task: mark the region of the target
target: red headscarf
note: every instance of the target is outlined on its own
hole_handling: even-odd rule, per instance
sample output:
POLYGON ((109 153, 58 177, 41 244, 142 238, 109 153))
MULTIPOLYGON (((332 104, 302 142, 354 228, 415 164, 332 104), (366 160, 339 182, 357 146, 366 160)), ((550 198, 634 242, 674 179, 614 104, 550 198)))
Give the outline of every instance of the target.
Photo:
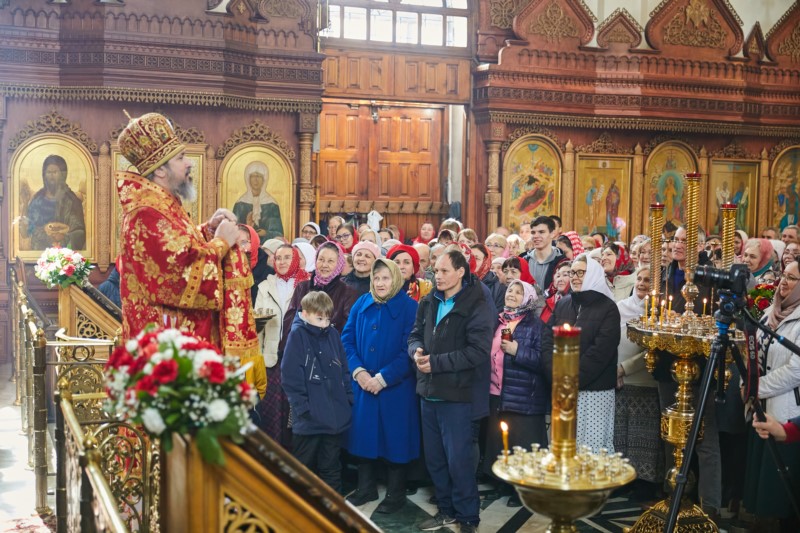
POLYGON ((463 254, 464 254, 468 261, 470 272, 476 273, 476 261, 472 254, 472 250, 471 250, 470 246, 464 243, 458 243, 458 245, 461 249, 463 254))
POLYGON ((519 260, 521 268, 521 280, 535 286, 535 281, 530 272, 530 269, 527 261, 523 258, 519 257, 519 260))
POLYGON ((614 269, 615 275, 628 275, 632 273, 633 269, 632 261, 626 247, 620 243, 615 243, 618 247, 619 251, 614 269))
POLYGON ((421 232, 422 226, 427 224, 434 225, 429 221, 424 221, 420 227, 420 230, 417 236, 413 239, 412 244, 429 244, 430 240, 434 239, 437 236, 435 228, 432 233, 432 236, 428 239, 423 239, 421 236, 421 232))
POLYGON ((471 246, 472 249, 478 248, 484 255, 484 259, 480 266, 475 269, 475 273, 478 278, 482 280, 491 269, 492 258, 492 254, 484 244, 478 243, 471 246))
POLYGON ((578 256, 577 255, 585 253, 585 250, 582 243, 580 236, 574 231, 567 231, 562 234, 569 238, 574 258, 578 256))
POLYGON ((243 224, 239 224, 238 226, 243 229, 247 229, 250 235, 250 250, 246 250, 249 254, 250 267, 251 271, 256 266, 258 259, 258 251, 260 244, 260 239, 255 229, 249 225, 243 224))
POLYGON ((290 266, 285 274, 281 274, 276 270, 276 275, 282 280, 287 281, 293 277, 295 280, 295 284, 310 278, 310 274, 300 267, 300 254, 299 250, 290 245, 286 244, 281 246, 277 249, 288 248, 292 250, 292 260, 290 266))
POLYGON ((403 244, 398 244, 393 247, 389 250, 386 257, 392 260, 401 253, 407 253, 411 256, 413 267, 414 277, 419 270, 419 264, 420 262, 418 253, 412 246, 403 244))

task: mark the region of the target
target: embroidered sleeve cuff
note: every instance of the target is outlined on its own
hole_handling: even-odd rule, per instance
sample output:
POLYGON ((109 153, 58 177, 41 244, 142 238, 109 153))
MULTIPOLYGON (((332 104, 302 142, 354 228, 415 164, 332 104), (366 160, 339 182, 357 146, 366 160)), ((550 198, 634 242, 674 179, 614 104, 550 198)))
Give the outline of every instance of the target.
POLYGON ((384 379, 380 373, 379 373, 375 375, 375 377, 384 389, 385 388, 387 387, 387 384, 384 379))

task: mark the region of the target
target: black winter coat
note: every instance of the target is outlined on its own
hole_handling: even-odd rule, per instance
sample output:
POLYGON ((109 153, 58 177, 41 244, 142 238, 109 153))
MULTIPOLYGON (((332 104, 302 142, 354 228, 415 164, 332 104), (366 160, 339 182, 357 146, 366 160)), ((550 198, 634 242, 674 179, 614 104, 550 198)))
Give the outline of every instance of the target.
POLYGON ((550 395, 550 388, 549 383, 544 374, 541 353, 541 337, 544 327, 540 319, 531 311, 518 324, 513 333, 513 338, 518 344, 517 352, 515 356, 504 354, 502 385, 500 397, 500 411, 517 413, 525 415, 540 415, 547 414, 550 395))
POLYGON ((542 335, 542 353, 547 379, 552 381, 553 336, 552 326, 567 324, 581 327, 579 375, 579 390, 597 391, 614 389, 616 385, 617 353, 621 332, 621 319, 616 303, 606 296, 595 291, 585 291, 570 294, 560 299, 542 335))
MULTIPOLYGON (((454 308, 437 324, 436 319, 442 296, 441 291, 433 291, 420 301, 415 323, 409 338, 408 350, 411 357, 420 346, 425 354, 430 354, 431 372, 426 374, 417 370, 417 394, 424 398, 430 398, 456 402, 473 402, 473 387, 478 367, 487 367, 493 334, 494 315, 492 304, 485 299, 483 285, 471 273, 469 279, 463 283, 461 291, 456 295, 454 308)), ((488 378, 485 382, 485 395, 488 399, 488 378)))
POLYGON ((504 308, 505 304, 505 295, 507 287, 506 285, 502 283, 494 272, 489 271, 484 277, 482 281, 487 287, 490 290, 494 304, 499 314, 504 308))

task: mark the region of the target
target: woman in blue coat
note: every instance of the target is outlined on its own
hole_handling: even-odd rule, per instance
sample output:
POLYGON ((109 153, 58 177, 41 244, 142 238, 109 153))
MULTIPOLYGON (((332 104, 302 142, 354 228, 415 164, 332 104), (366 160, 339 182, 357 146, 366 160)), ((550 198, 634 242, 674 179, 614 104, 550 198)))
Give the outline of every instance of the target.
POLYGON ((400 509, 405 502, 406 465, 419 456, 420 446, 419 415, 415 390, 416 378, 407 350, 407 340, 415 321, 417 303, 402 290, 403 280, 399 268, 392 260, 378 259, 373 265, 371 273, 370 292, 361 296, 353 306, 342 334, 342 340, 352 373, 354 394, 353 422, 348 435, 347 450, 360 459, 358 467, 358 489, 346 499, 357 506, 378 499, 375 470, 377 460, 382 459, 387 463, 388 472, 387 495, 375 512, 392 513, 400 509))

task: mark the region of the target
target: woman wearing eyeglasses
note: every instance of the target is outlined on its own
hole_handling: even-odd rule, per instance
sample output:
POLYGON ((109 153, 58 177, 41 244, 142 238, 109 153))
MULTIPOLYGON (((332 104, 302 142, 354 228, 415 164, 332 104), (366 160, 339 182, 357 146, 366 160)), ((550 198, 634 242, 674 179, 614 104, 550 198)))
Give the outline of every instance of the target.
POLYGON ((617 380, 617 349, 620 339, 620 314, 606 281, 602 266, 582 253, 573 262, 569 272, 573 292, 559 300, 542 336, 542 355, 546 376, 552 376, 553 337, 552 326, 568 324, 581 328, 578 411, 577 418, 577 444, 590 446, 596 453, 602 448, 613 451, 615 399, 615 388, 617 380))
POLYGON ((355 228, 352 224, 344 224, 337 229, 335 240, 339 242, 346 253, 351 253, 352 249, 359 241, 358 234, 355 228))
MULTIPOLYGON (((759 330, 758 337, 759 372, 758 397, 766 402, 765 411, 781 424, 800 415, 800 358, 759 330)), ((753 432, 749 437, 744 488, 744 503, 747 510, 761 518, 776 518, 781 520, 781 531, 796 531, 800 528, 783 485, 778 476, 775 463, 764 442, 753 432)), ((793 261, 786 268, 775 292, 773 303, 765 312, 761 321, 782 336, 795 341, 800 337, 800 269, 797 261, 793 261)), ((800 443, 778 445, 777 449, 783 462, 788 467, 795 484, 795 494, 800 473, 800 443)))

